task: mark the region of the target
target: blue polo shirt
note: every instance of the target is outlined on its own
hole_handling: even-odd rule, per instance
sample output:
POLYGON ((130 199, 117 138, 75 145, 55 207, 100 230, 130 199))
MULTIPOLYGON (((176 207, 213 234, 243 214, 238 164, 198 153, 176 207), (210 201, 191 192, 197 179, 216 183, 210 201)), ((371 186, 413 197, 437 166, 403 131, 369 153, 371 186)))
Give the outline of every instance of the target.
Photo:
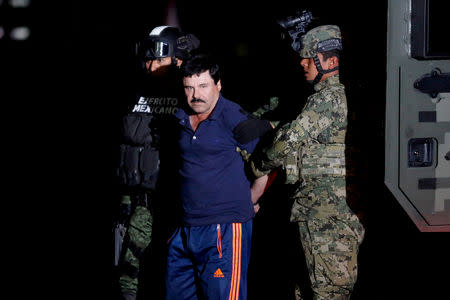
POLYGON ((184 110, 180 109, 176 114, 182 127, 179 138, 179 142, 182 158, 182 165, 180 170, 181 178, 181 195, 184 211, 183 221, 186 226, 199 226, 224 223, 245 222, 251 219, 254 215, 254 211, 250 191, 251 184, 245 174, 244 167, 244 162, 239 152, 235 151, 237 146, 252 153, 259 139, 243 145, 237 142, 233 136, 233 130, 237 124, 248 119, 247 113, 237 104, 226 99, 221 95, 213 111, 209 117, 200 123, 195 133, 190 125, 189 116, 184 110))

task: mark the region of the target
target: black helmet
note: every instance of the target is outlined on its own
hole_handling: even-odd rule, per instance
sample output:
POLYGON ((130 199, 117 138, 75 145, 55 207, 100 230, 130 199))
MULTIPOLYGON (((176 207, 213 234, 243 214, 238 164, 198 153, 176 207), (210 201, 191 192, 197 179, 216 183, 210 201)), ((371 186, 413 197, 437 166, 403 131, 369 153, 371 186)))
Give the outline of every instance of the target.
POLYGON ((184 35, 178 28, 169 26, 158 26, 153 29, 147 37, 142 42, 137 45, 137 54, 145 61, 166 57, 173 57, 183 59, 187 58, 191 50, 198 48, 199 44, 199 40, 191 34, 184 35))

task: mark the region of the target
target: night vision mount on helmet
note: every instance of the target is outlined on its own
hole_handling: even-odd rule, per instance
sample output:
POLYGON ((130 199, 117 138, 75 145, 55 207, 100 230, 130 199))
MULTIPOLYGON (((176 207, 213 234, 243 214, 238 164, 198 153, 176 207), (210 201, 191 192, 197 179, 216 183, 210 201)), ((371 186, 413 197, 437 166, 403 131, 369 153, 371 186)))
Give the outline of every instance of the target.
POLYGON ((182 33, 178 28, 170 26, 159 26, 154 28, 144 40, 137 43, 136 48, 136 53, 139 58, 145 61, 157 59, 159 58, 170 57, 182 59, 186 59, 189 55, 191 51, 199 47, 200 42, 194 35, 182 33))
POLYGON ((284 19, 277 20, 277 23, 285 29, 289 34, 292 40, 292 44, 291 45, 294 51, 299 51, 302 47, 302 41, 301 37, 306 31, 307 26, 312 22, 313 19, 312 12, 305 10, 301 11, 297 11, 294 16, 289 16, 284 19))
POLYGON ((318 71, 319 72, 313 82, 314 85, 319 82, 324 74, 336 71, 338 67, 328 70, 323 70, 319 59, 317 53, 329 51, 333 51, 342 50, 341 32, 338 26, 334 25, 325 25, 316 27, 306 32, 308 25, 309 27, 314 19, 311 12, 306 10, 301 11, 297 11, 295 15, 277 21, 277 23, 287 31, 292 39, 292 49, 300 54, 301 57, 306 58, 313 58, 318 71))

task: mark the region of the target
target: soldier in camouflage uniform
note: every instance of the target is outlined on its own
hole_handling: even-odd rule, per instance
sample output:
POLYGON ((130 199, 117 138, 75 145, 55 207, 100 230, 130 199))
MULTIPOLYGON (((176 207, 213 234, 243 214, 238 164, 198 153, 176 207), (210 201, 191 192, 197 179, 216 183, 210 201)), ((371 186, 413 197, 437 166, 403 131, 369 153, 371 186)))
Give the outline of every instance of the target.
MULTIPOLYGON (((259 177, 281 166, 286 172, 287 183, 298 185, 292 197, 294 201, 291 213, 291 221, 298 223, 301 241, 304 251, 312 287, 314 299, 349 299, 357 277, 357 253, 365 231, 358 218, 346 203, 345 139, 347 122, 347 107, 344 87, 339 80, 339 52, 342 48, 340 28, 333 25, 318 26, 302 36, 301 65, 304 69, 306 80, 314 85, 315 93, 308 97, 306 104, 296 119, 280 128, 275 135, 272 145, 251 156, 251 165, 254 174, 259 177)), ((301 291, 296 289, 296 299, 301 299, 301 291)))

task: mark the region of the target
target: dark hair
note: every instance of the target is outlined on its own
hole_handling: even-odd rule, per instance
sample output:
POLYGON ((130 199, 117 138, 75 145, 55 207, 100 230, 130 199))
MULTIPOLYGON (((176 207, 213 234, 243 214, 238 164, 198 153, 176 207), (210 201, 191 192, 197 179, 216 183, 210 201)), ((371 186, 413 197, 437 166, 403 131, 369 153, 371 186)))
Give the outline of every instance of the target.
POLYGON ((216 85, 220 79, 220 75, 219 66, 212 56, 206 53, 196 53, 182 63, 180 69, 182 77, 190 77, 195 74, 195 75, 199 75, 204 72, 208 70, 216 85))
POLYGON ((324 62, 325 61, 330 58, 334 56, 335 56, 339 59, 340 54, 338 50, 329 50, 331 51, 327 51, 321 52, 321 53, 323 57, 324 62))

